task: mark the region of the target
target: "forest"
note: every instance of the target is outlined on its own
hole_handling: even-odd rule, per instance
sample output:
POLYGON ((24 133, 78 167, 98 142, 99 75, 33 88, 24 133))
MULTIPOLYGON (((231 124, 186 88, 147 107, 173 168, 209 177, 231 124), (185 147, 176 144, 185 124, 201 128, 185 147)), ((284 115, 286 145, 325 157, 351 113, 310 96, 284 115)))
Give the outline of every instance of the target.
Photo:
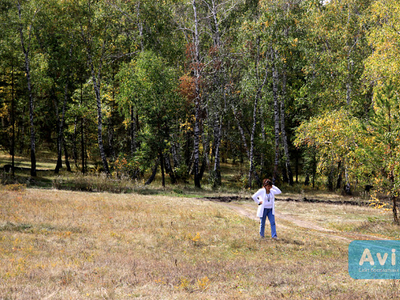
POLYGON ((149 184, 157 171, 161 172, 163 185, 187 180, 200 189, 205 173, 214 187, 221 185, 221 163, 245 163, 246 168, 242 175, 243 186, 254 187, 266 176, 277 183, 314 185, 316 178, 323 178, 328 190, 342 190, 348 193, 368 186, 385 193, 392 204, 394 217, 397 222, 397 199, 400 188, 399 84, 400 72, 400 2, 395 0, 162 0, 1 0, 0 5, 0 150, 12 156, 11 172, 14 172, 14 155, 30 156, 30 176, 37 176, 36 159, 38 151, 50 151, 58 158, 53 172, 73 166, 82 173, 88 172, 88 162, 95 162, 96 170, 112 177, 128 176, 133 179, 145 177, 149 184))

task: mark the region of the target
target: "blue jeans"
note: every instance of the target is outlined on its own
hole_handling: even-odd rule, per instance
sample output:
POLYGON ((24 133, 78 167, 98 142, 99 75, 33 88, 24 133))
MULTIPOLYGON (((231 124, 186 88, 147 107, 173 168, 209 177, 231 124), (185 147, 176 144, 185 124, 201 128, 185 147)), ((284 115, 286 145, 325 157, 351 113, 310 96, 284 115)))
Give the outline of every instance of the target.
POLYGON ((273 214, 272 213, 272 209, 265 208, 264 210, 263 217, 260 218, 260 236, 264 238, 265 226, 267 215, 269 220, 271 228, 271 236, 272 238, 276 238, 277 236, 276 229, 275 218, 273 214))

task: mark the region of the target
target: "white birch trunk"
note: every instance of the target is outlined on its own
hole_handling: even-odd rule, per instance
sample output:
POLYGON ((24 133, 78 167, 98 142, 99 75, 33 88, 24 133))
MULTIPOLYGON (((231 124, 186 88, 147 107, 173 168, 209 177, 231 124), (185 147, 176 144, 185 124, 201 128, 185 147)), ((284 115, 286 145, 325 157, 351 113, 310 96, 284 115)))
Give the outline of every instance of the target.
POLYGON ((288 183, 293 186, 293 175, 291 165, 289 149, 287 138, 287 136, 285 126, 285 100, 287 95, 286 90, 287 79, 286 76, 286 71, 284 67, 282 74, 282 91, 283 97, 281 98, 280 105, 280 111, 281 131, 282 141, 284 149, 285 157, 285 162, 287 173, 288 179, 288 183))
POLYGON ((23 33, 21 7, 20 1, 18 1, 17 5, 20 24, 19 28, 21 46, 23 51, 24 56, 25 70, 27 79, 27 83, 29 98, 29 109, 30 131, 31 157, 31 169, 30 173, 32 177, 36 177, 36 164, 35 147, 36 143, 34 121, 34 110, 33 99, 31 78, 30 65, 30 61, 29 57, 32 27, 32 25, 29 26, 28 32, 28 44, 26 48, 25 42, 25 38, 23 33))
MULTIPOLYGON (((99 64, 98 71, 98 75, 96 76, 93 59, 91 46, 91 37, 86 39, 82 33, 87 45, 87 53, 88 61, 92 77, 93 85, 95 93, 96 98, 97 112, 97 124, 98 142, 100 155, 102 162, 104 170, 108 176, 110 173, 104 149, 104 145, 102 135, 102 112, 101 105, 100 82, 100 77, 105 48, 105 41, 103 41, 102 47, 102 51, 99 64)), ((89 16, 89 27, 88 25, 89 34, 91 34, 90 29, 91 31, 91 21, 89 16)), ((90 17, 90 0, 88 3, 89 15, 90 17)))
POLYGON ((195 26, 193 40, 194 38, 194 61, 193 59, 195 82, 195 113, 194 136, 194 163, 193 167, 194 175, 194 180, 195 186, 199 188, 201 187, 199 175, 199 158, 200 154, 199 150, 200 140, 200 107, 201 103, 200 98, 200 62, 199 43, 198 22, 197 11, 197 7, 196 0, 192 0, 192 4, 194 15, 194 20, 195 26))
MULTIPOLYGON (((279 140, 280 129, 279 118, 279 110, 278 87, 278 74, 277 69, 275 63, 275 61, 273 61, 272 66, 273 88, 274 110, 274 123, 275 145, 275 153, 274 164, 273 177, 273 181, 274 185, 277 180, 278 175, 279 153, 279 149, 280 145, 279 140)), ((272 50, 272 57, 274 58, 275 54, 275 50, 273 48, 272 50)))
POLYGON ((251 183, 252 175, 255 175, 257 180, 259 180, 258 176, 255 174, 254 165, 254 139, 257 121, 257 117, 258 103, 261 96, 261 93, 264 86, 267 80, 268 72, 268 63, 267 61, 265 68, 265 75, 263 80, 259 87, 258 88, 255 97, 253 109, 253 122, 251 134, 250 139, 250 146, 249 159, 250 163, 249 174, 249 187, 251 187, 251 183))

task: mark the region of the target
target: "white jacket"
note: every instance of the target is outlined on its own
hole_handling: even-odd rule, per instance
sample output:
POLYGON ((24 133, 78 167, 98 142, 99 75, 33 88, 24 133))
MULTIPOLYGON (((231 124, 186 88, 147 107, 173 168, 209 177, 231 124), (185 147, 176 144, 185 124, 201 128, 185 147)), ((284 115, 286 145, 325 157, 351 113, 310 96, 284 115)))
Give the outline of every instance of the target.
MULTIPOLYGON (((261 199, 263 203, 258 206, 257 215, 259 217, 263 217, 264 210, 267 199, 266 188, 262 188, 252 195, 253 200, 254 200, 258 205, 261 199)), ((274 195, 281 194, 281 190, 277 187, 273 185, 271 189, 270 190, 270 200, 272 203, 272 212, 274 216, 275 214, 275 208, 274 201, 275 199, 274 195)))

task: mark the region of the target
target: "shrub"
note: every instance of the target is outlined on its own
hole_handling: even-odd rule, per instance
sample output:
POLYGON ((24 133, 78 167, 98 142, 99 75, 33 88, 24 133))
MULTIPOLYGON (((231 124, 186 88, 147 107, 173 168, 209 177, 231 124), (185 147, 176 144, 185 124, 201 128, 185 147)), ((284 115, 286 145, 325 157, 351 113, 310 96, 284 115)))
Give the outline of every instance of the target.
POLYGON ((137 156, 130 158, 126 157, 124 154, 120 154, 117 159, 113 162, 111 163, 111 167, 117 178, 121 178, 125 176, 127 176, 131 178, 138 178, 140 174, 140 164, 137 156))
POLYGON ((99 192, 126 193, 132 191, 136 182, 132 182, 130 178, 126 176, 121 176, 121 178, 114 178, 108 177, 105 173, 93 174, 89 175, 77 174, 72 178, 64 181, 62 177, 58 177, 53 180, 53 187, 57 189, 63 189, 80 191, 99 192))

